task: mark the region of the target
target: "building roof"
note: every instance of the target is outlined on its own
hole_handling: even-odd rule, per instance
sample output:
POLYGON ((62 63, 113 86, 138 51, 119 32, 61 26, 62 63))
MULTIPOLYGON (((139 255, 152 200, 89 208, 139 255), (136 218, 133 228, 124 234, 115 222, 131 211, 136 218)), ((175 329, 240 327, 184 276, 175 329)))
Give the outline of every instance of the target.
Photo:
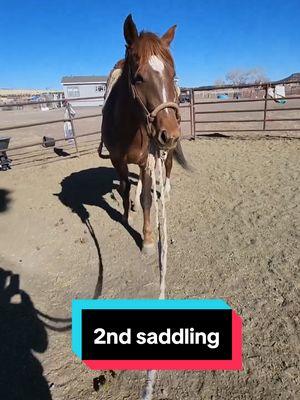
POLYGON ((62 77, 61 83, 64 84, 75 84, 94 83, 99 83, 106 82, 108 78, 107 76, 98 76, 93 75, 89 76, 66 76, 62 77))

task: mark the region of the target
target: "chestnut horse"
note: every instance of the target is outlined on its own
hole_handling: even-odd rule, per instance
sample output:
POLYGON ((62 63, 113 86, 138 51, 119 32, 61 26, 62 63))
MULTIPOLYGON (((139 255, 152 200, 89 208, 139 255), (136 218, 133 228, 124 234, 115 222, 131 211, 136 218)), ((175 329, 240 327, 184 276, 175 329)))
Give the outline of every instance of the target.
POLYGON ((124 22, 124 34, 126 42, 126 53, 121 75, 111 90, 103 108, 102 133, 102 139, 109 153, 111 161, 116 170, 120 180, 119 192, 122 196, 124 209, 123 222, 127 223, 130 205, 130 186, 128 164, 137 164, 140 168, 140 179, 138 184, 137 193, 140 198, 143 210, 144 221, 143 228, 143 251, 151 251, 154 247, 154 242, 150 219, 150 212, 152 200, 151 191, 152 180, 147 165, 147 161, 150 145, 167 152, 167 157, 165 161, 166 174, 165 191, 167 195, 170 190, 170 176, 172 165, 173 153, 182 166, 187 166, 179 141, 180 133, 180 120, 178 102, 178 95, 174 83, 175 69, 169 46, 174 37, 176 26, 171 27, 161 38, 151 32, 143 32, 139 34, 130 14, 124 22))

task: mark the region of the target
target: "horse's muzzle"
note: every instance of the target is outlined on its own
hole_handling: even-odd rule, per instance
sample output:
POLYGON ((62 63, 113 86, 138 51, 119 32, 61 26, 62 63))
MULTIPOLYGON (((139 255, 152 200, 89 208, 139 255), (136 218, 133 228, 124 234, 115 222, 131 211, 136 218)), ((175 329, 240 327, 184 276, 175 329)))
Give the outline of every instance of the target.
POLYGON ((160 149, 165 150, 169 150, 175 147, 179 138, 179 135, 178 137, 174 137, 174 136, 167 132, 167 130, 163 129, 158 132, 156 136, 156 141, 160 149))

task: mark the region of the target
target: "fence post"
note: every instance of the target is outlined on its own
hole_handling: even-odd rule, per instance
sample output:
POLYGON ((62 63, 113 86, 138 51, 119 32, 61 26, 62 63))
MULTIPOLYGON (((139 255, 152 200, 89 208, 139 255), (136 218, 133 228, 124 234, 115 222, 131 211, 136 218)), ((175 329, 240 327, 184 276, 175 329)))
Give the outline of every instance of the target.
POLYGON ((192 89, 190 89, 190 109, 191 127, 191 139, 195 140, 196 136, 195 129, 195 116, 194 111, 195 113, 194 104, 194 90, 192 89))
POLYGON ((67 102, 67 108, 68 114, 72 129, 73 136, 76 150, 76 153, 77 157, 80 157, 80 154, 78 148, 77 140, 76 136, 74 123, 73 121, 73 117, 70 109, 70 105, 68 101, 67 102))
POLYGON ((268 97, 268 84, 266 84, 265 87, 265 95, 264 110, 264 114, 263 127, 263 131, 265 131, 266 127, 266 119, 267 113, 268 97))

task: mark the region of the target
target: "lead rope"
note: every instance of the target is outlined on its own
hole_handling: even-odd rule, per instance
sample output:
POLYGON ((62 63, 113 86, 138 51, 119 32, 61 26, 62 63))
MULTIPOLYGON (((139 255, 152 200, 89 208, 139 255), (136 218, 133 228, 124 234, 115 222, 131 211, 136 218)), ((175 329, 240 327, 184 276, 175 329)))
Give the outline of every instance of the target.
MULTIPOLYGON (((166 152, 162 151, 158 152, 151 148, 150 149, 147 162, 147 168, 152 179, 153 197, 155 208, 156 220, 156 228, 158 232, 158 248, 159 256, 160 278, 160 290, 159 299, 165 299, 166 283, 165 283, 167 268, 167 224, 165 204, 164 190, 163 167, 167 154, 166 152), (158 169, 160 190, 161 216, 162 224, 159 217, 159 201, 157 196, 156 177, 155 169, 156 165, 158 169)), ((142 400, 152 400, 153 393, 157 370, 148 370, 144 390, 142 396, 142 400)))

